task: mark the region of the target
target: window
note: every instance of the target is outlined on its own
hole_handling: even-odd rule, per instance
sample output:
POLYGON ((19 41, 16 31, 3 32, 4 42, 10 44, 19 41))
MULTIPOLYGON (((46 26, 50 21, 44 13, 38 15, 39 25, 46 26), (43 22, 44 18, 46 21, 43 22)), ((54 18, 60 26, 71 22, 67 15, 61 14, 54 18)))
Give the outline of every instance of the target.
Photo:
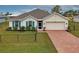
POLYGON ((18 21, 15 21, 15 27, 18 27, 18 21))
POLYGON ((21 27, 21 21, 14 21, 13 23, 14 25, 12 26, 17 27, 21 27))
POLYGON ((29 26, 32 26, 32 21, 29 21, 29 26))
POLYGON ((26 21, 26 27, 29 26, 30 28, 30 26, 34 27, 34 21, 26 21))
POLYGON ((26 21, 26 28, 28 25, 28 21, 26 21))

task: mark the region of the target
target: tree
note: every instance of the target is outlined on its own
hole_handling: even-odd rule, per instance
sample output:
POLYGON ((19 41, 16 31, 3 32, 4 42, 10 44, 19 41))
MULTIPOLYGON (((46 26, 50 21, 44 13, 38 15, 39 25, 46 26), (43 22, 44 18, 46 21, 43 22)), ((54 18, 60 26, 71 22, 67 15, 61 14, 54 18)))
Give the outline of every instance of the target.
POLYGON ((53 12, 60 13, 61 9, 59 5, 57 5, 51 10, 52 14, 53 12))
POLYGON ((7 12, 6 11, 5 16, 12 15, 11 13, 7 12))
POLYGON ((65 12, 64 11, 64 16, 71 17, 74 15, 74 11, 73 10, 69 10, 65 12))
POLYGON ((3 12, 0 12, 1 15, 3 15, 3 12))
POLYGON ((9 18, 9 15, 13 15, 11 13, 7 12, 3 15, 5 15, 5 20, 6 22, 9 18))
POLYGON ((71 26, 68 27, 74 26, 73 27, 74 32, 75 30, 75 23, 73 19, 74 19, 73 16, 78 15, 78 11, 76 10, 69 10, 65 12, 64 15, 65 16, 69 18, 71 23, 72 23, 71 26))
POLYGON ((69 17, 75 16, 79 14, 78 10, 69 10, 63 13, 65 14, 62 15, 69 17))

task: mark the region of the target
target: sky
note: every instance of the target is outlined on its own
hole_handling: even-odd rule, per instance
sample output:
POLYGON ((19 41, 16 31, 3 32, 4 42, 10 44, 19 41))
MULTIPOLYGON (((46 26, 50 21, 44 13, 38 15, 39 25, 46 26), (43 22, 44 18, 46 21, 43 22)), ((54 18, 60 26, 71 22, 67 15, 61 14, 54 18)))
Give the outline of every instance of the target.
MULTIPOLYGON (((39 9, 45 10, 49 12, 51 12, 51 9, 55 6, 53 5, 0 5, 0 12, 4 12, 2 13, 8 12, 12 13, 14 15, 18 15, 22 13, 29 12, 30 11, 38 8, 39 9)), ((79 10, 79 5, 61 5, 62 11, 71 10, 69 9, 79 10)))

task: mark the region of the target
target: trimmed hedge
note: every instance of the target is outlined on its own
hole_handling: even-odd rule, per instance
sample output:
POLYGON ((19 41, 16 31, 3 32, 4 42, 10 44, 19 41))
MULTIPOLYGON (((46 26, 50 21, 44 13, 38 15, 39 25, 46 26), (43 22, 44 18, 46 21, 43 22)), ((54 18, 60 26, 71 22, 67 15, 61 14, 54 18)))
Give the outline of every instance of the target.
MULTIPOLYGON (((35 31, 37 29, 34 27, 28 27, 30 26, 26 27, 22 26, 23 27, 20 27, 19 31, 35 31)), ((12 30, 12 27, 9 27, 5 30, 9 31, 13 31, 11 30, 16 31, 18 31, 18 28, 16 27, 15 26, 12 30)))
POLYGON ((20 26, 20 31, 25 31, 25 27, 23 25, 21 28, 20 26))
POLYGON ((10 31, 12 30, 12 27, 9 27, 5 30, 10 31))

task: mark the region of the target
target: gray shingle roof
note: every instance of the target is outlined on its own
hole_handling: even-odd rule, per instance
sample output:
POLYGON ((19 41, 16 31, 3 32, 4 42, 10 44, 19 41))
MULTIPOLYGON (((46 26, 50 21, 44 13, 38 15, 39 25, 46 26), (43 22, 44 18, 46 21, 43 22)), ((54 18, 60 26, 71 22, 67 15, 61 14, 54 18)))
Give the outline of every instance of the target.
POLYGON ((29 12, 24 13, 18 16, 11 17, 11 19, 16 19, 14 20, 18 19, 21 19, 26 17, 30 15, 38 19, 41 19, 49 15, 50 15, 50 13, 46 11, 38 9, 34 9, 36 10, 33 10, 29 12))

